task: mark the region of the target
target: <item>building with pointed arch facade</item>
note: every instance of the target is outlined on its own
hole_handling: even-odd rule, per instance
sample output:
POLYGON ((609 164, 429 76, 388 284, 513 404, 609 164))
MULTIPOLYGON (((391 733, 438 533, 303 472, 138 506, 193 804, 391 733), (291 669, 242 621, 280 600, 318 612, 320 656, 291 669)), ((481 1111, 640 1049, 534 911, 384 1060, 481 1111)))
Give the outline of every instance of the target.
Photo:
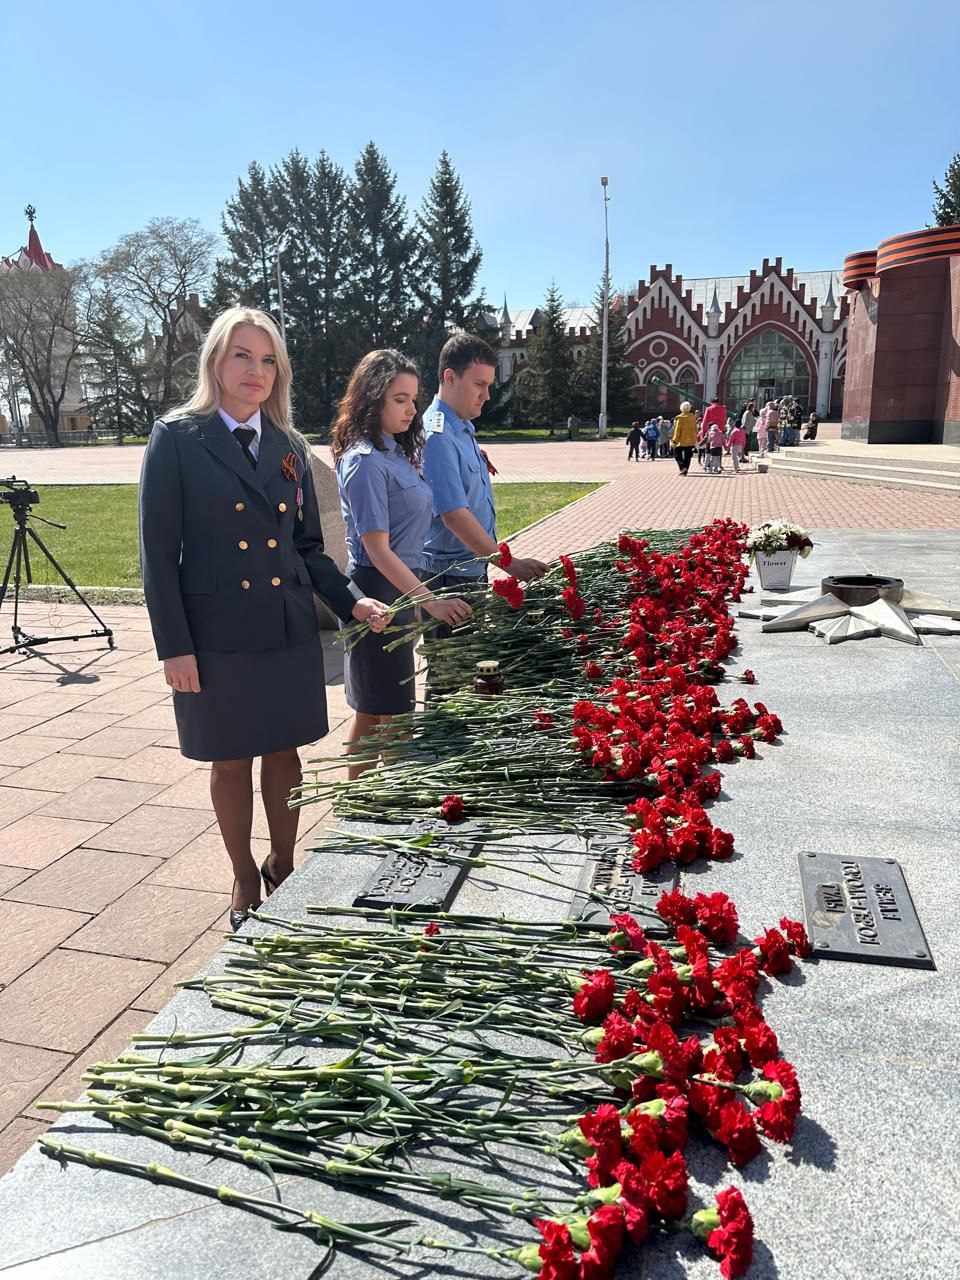
MULTIPOLYGON (((611 305, 626 326, 627 354, 635 369, 638 412, 674 414, 683 400, 704 401, 718 394, 730 408, 738 408, 748 399, 766 400, 794 394, 808 410, 815 409, 821 418, 840 415, 845 371, 848 304, 839 271, 795 272, 778 258, 746 276, 684 279, 671 268, 651 266, 648 279, 639 281, 635 294, 613 296, 611 305)), ((528 358, 528 345, 541 320, 539 309, 509 310, 505 299, 502 311, 489 322, 499 330, 500 381, 522 374, 528 358)), ((575 360, 581 359, 597 322, 595 307, 566 308, 564 320, 575 360)))
POLYGON ((636 368, 638 401, 643 412, 675 413, 682 399, 709 400, 716 394, 731 408, 738 408, 750 398, 763 402, 791 394, 822 418, 840 415, 846 356, 847 302, 838 271, 796 272, 779 258, 747 276, 685 279, 673 275, 672 266, 651 266, 648 279, 639 281, 636 293, 624 301, 628 357, 636 368))

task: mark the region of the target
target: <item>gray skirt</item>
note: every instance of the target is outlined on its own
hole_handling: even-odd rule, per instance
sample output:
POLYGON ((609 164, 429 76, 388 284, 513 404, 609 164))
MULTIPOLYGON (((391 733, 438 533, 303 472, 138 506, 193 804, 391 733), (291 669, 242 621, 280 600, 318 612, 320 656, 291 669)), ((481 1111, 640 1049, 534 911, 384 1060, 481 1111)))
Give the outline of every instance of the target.
MULTIPOLYGON (((395 634, 381 635, 368 631, 345 656, 344 669, 345 696, 347 703, 353 710, 369 715, 398 715, 412 711, 415 704, 415 660, 413 639, 387 653, 383 647, 395 639, 395 634)), ((389 604, 402 594, 374 567, 349 568, 348 574, 364 594, 389 604)), ((411 622, 413 609, 405 609, 395 615, 392 625, 411 622)))
POLYGON ((181 753, 187 758, 209 762, 261 756, 315 742, 328 732, 328 725, 322 648, 319 636, 303 644, 259 652, 197 652, 200 694, 174 692, 173 700, 181 753))

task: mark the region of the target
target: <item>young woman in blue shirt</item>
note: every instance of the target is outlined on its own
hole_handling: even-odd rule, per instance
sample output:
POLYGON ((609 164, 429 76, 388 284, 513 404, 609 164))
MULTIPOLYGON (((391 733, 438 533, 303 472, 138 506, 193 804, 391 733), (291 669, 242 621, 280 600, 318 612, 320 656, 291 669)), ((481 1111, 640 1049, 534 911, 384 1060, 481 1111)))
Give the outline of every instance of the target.
MULTIPOLYGON (((439 622, 453 627, 467 620, 473 612, 463 599, 438 599, 418 575, 424 564, 424 545, 433 515, 432 489, 421 473, 424 427, 417 406, 419 372, 416 365, 399 351, 386 349, 369 352, 353 370, 334 425, 332 440, 350 561, 347 571, 360 590, 390 604, 401 595, 414 596, 423 609, 439 622)), ((357 741, 397 715, 411 711, 415 703, 413 641, 386 652, 384 636, 367 633, 345 657, 345 698, 356 714, 346 742, 347 754, 355 753, 357 741)), ((359 776, 365 766, 357 765, 348 770, 350 778, 359 776)))

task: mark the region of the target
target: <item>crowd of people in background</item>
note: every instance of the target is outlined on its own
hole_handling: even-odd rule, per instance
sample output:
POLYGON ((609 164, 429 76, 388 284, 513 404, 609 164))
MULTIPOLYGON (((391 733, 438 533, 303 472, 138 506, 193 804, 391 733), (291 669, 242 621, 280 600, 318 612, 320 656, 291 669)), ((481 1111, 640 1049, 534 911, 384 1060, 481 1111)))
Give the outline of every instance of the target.
POLYGON ((695 451, 701 470, 719 475, 724 472, 723 457, 729 457, 733 474, 737 474, 743 465, 750 465, 752 452, 763 457, 784 447, 800 445, 802 427, 804 440, 816 440, 819 423, 818 415, 812 411, 804 421, 803 408, 795 396, 768 401, 758 413, 755 399, 749 400, 738 413, 732 414, 716 395, 704 410, 694 410, 690 402, 684 400, 676 417, 655 416, 645 422, 633 421, 627 437, 629 462, 674 456, 682 475, 687 475, 695 451))

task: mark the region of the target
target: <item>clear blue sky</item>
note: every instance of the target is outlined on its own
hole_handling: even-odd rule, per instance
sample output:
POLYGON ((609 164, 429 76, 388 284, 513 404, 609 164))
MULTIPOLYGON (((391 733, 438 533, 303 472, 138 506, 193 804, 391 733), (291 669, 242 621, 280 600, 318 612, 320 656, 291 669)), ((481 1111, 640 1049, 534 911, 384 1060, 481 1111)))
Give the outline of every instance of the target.
POLYGON ((23 205, 34 202, 44 244, 62 262, 93 255, 156 215, 191 216, 218 232, 220 211, 251 159, 269 166, 295 146, 311 157, 322 149, 347 167, 370 138, 385 152, 410 207, 418 205, 442 148, 449 150, 472 202, 476 234, 485 254, 481 280, 493 302, 507 291, 511 306, 535 305, 554 277, 567 300, 589 302, 602 268, 601 173, 610 176, 612 273, 616 285, 633 284, 652 262, 670 262, 687 276, 744 273, 770 255, 802 270, 839 266, 845 254, 929 220, 932 182, 960 146, 960 7, 951 1, 837 0, 782 4, 693 0, 488 0, 484 3, 298 0, 159 0, 158 4, 0 0, 4 158, 0 190, 0 252, 12 252, 24 241, 23 205))

